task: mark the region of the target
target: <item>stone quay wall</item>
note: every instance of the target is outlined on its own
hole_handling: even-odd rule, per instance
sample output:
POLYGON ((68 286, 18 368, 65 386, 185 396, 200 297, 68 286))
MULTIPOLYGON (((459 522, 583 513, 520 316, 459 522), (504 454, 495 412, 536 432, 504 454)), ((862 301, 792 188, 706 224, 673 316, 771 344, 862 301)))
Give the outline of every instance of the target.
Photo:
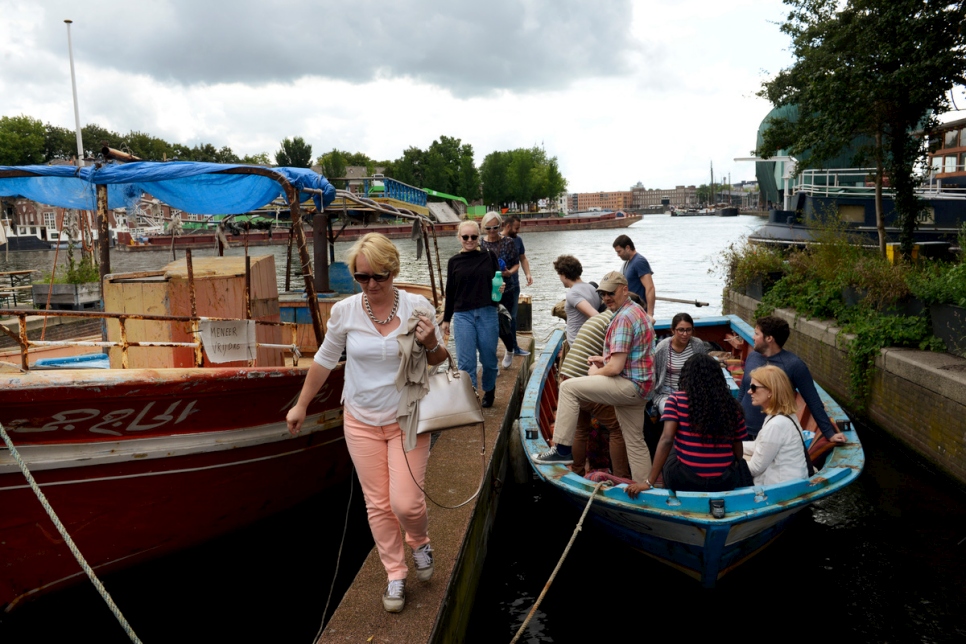
MULTIPOLYGON (((876 370, 871 382, 871 392, 863 415, 876 425, 961 485, 966 487, 966 359, 949 354, 898 348, 882 349, 876 360, 876 370)), ((816 381, 851 413, 854 408, 849 391, 849 363, 847 345, 852 336, 835 327, 833 321, 805 319, 797 316, 793 310, 779 309, 773 313, 787 320, 793 331, 785 347, 804 360, 816 381)), ((760 301, 727 289, 723 295, 723 312, 737 315, 754 327, 755 311, 760 301)))

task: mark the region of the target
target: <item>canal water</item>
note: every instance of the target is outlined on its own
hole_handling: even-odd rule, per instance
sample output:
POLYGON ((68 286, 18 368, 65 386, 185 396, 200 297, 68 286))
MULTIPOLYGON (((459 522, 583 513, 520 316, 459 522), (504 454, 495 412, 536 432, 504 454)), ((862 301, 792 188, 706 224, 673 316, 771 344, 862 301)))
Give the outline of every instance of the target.
MULTIPOLYGON (((563 642, 674 635, 689 640, 704 636, 761 640, 784 638, 863 642, 963 642, 966 627, 966 496, 910 457, 875 428, 858 425, 868 464, 856 485, 802 513, 795 525, 769 548, 729 576, 714 591, 704 591, 684 575, 616 543, 590 525, 584 528, 521 642, 563 642)), ((143 640, 193 642, 219 640, 309 642, 318 629, 340 551, 350 486, 343 487, 248 528, 182 553, 107 576, 104 582, 143 640)), ((723 275, 709 273, 713 257, 761 223, 755 216, 731 218, 647 216, 627 229, 538 233, 523 236, 535 283, 522 291, 533 298, 533 333, 538 346, 563 323, 548 312, 565 294, 551 263, 561 253, 580 258, 588 282, 622 266, 611 245, 616 235, 627 233, 652 266, 658 295, 708 302, 707 308, 658 302, 657 315, 663 318, 684 310, 695 316, 720 314, 723 275)), ((509 642, 544 586, 573 531, 579 512, 539 484, 506 484, 467 636, 468 643, 509 642)), ((32 603, 0 619, 0 642, 40 642, 76 639, 118 643, 128 641, 89 583, 32 603)), ((372 546, 360 492, 355 485, 333 607, 372 546)), ((112 253, 113 272, 159 269, 170 260, 169 252, 112 253)), ((0 270, 35 268, 49 271, 54 252, 0 254, 0 270)), ((403 259, 401 280, 426 282, 425 262, 416 260, 413 241, 397 240, 403 259)), ((285 247, 251 247, 251 255, 274 253, 280 285, 284 284, 285 247)), ((454 234, 438 242, 443 263, 459 249, 454 234)), ((336 259, 343 259, 350 243, 336 244, 336 259)))

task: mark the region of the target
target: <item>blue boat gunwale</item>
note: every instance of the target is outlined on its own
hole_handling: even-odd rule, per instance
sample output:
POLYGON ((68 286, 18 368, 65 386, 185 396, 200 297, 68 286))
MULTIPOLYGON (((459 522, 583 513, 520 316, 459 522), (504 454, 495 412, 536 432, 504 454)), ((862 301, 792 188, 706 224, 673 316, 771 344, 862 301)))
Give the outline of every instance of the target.
MULTIPOLYGON (((809 479, 801 479, 768 486, 756 486, 718 493, 674 492, 662 489, 648 490, 632 500, 626 493, 623 486, 604 488, 598 496, 611 506, 622 511, 651 515, 665 520, 707 527, 740 523, 804 506, 830 495, 848 485, 858 477, 864 466, 864 452, 848 417, 837 403, 816 382, 816 387, 832 419, 844 427, 848 443, 833 449, 824 467, 809 479), (713 498, 725 500, 726 516, 720 519, 711 518, 708 501, 713 498)), ((562 330, 555 330, 536 357, 524 395, 520 415, 520 439, 532 468, 538 477, 565 493, 588 500, 596 487, 593 482, 575 474, 566 466, 536 464, 531 460, 534 455, 548 447, 539 430, 539 409, 548 376, 561 350, 564 335, 562 330), (536 439, 526 439, 528 429, 535 432, 536 439)), ((728 325, 748 342, 752 342, 753 330, 746 322, 732 315, 694 319, 695 327, 728 325)), ((670 330, 670 320, 662 320, 655 323, 655 330, 670 330)))

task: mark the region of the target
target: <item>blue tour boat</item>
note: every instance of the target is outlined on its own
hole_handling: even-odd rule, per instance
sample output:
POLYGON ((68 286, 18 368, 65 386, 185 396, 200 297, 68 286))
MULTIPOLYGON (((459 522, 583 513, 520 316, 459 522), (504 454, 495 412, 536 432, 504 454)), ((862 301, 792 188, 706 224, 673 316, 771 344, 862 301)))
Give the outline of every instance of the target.
MULTIPOLYGON (((601 489, 590 508, 589 517, 606 532, 638 550, 672 566, 700 581, 706 587, 713 587, 719 579, 765 547, 782 533, 796 513, 815 501, 835 493, 855 481, 864 466, 864 451, 848 417, 830 396, 816 385, 829 417, 846 436, 849 443, 833 448, 818 432, 809 450, 817 472, 810 478, 766 486, 754 486, 721 493, 697 493, 650 489, 632 500, 621 485, 601 489), (711 500, 723 502, 724 516, 712 516, 711 500)), ((526 454, 537 477, 583 509, 593 493, 597 484, 572 472, 567 466, 535 464, 532 458, 548 448, 556 412, 558 369, 565 334, 556 330, 535 360, 521 410, 519 434, 526 454)), ((735 359, 743 360, 751 349, 753 329, 738 317, 729 315, 694 320, 697 336, 725 347, 724 335, 736 333, 746 341, 740 350, 732 349, 735 359)), ((804 429, 818 430, 799 395, 799 418, 804 429)), ((655 323, 657 334, 669 332, 670 320, 655 323)), ((728 377, 735 396, 739 387, 728 377)))

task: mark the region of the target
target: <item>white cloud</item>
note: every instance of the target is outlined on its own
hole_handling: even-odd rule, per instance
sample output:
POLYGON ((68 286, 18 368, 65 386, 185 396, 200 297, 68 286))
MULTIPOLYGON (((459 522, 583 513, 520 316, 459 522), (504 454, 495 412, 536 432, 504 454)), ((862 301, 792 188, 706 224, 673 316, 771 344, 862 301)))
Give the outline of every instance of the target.
POLYGON ((708 163, 714 161, 716 177, 731 172, 734 180, 753 177, 752 164, 734 164, 733 157, 748 155, 769 105, 754 96, 766 69, 773 72, 788 64, 787 39, 773 22, 785 16, 781 0, 588 2, 501 0, 484 4, 415 0, 388 4, 296 2, 124 2, 92 0, 82 6, 58 0, 37 4, 23 0, 0 0, 1 115, 25 114, 69 128, 73 120, 64 18, 71 17, 81 120, 121 132, 142 131, 176 143, 228 145, 238 154, 274 153, 283 137, 303 136, 317 154, 336 147, 384 159, 397 158, 407 146, 425 147, 442 134, 473 144, 479 164, 490 151, 542 144, 557 159, 572 191, 623 190, 639 180, 652 188, 708 182, 708 163))

